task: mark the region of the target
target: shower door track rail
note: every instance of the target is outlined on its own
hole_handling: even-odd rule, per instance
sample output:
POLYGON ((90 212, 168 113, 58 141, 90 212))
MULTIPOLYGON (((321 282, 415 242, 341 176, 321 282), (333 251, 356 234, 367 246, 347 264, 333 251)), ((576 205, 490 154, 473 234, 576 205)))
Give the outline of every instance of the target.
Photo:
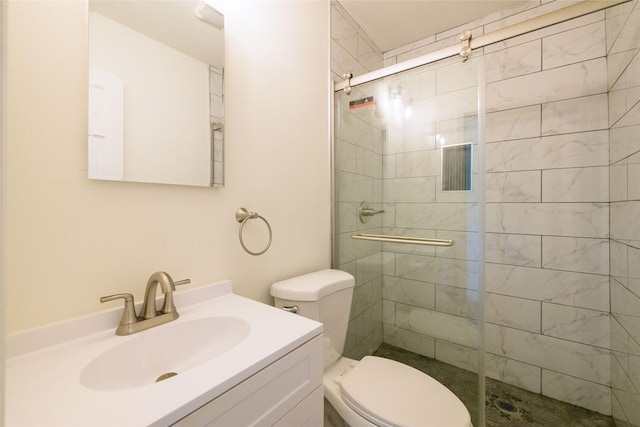
POLYGON ((455 240, 436 239, 407 236, 384 235, 360 233, 356 233, 351 236, 352 239, 374 241, 394 243, 400 243, 433 246, 443 246, 447 247, 455 245, 455 240))
MULTIPOLYGON (((586 0, 579 3, 521 22, 469 40, 469 46, 472 50, 547 27, 620 4, 624 3, 630 0, 586 0)), ((452 57, 461 54, 460 45, 453 45, 425 55, 396 64, 339 82, 333 83, 335 92, 415 68, 446 58, 452 57)))

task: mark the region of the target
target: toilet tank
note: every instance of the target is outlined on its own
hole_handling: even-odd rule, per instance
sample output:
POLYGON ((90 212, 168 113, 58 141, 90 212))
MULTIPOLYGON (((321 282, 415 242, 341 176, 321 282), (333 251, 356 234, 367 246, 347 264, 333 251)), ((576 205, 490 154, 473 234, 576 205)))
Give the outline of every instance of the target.
POLYGON ((281 308, 297 307, 297 314, 323 323, 324 349, 324 368, 328 367, 336 361, 343 353, 350 313, 352 297, 355 284, 354 277, 343 271, 329 269, 303 275, 278 282, 272 285, 271 294, 275 299, 275 306, 281 308))

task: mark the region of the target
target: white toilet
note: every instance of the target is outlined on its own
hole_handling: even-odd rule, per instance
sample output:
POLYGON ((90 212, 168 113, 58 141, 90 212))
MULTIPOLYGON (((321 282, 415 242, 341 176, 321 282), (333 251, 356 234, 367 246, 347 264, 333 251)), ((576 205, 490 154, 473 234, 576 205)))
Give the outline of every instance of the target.
POLYGON ((366 356, 360 361, 342 357, 349 318, 355 280, 350 274, 337 270, 323 270, 282 281, 272 285, 271 292, 276 306, 324 323, 324 396, 333 408, 325 408, 325 421, 327 420, 326 411, 334 409, 349 426, 420 427, 472 427, 470 414, 462 402, 442 384, 416 369, 392 360, 373 356, 366 356))

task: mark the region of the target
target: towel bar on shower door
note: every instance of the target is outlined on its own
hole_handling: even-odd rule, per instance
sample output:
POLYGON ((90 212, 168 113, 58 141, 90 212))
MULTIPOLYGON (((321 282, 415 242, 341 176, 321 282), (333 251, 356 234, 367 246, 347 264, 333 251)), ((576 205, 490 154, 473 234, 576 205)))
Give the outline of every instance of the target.
POLYGON ((455 245, 455 240, 436 239, 416 237, 372 234, 356 233, 351 236, 352 239, 375 241, 394 243, 400 243, 433 246, 443 246, 447 247, 455 245))

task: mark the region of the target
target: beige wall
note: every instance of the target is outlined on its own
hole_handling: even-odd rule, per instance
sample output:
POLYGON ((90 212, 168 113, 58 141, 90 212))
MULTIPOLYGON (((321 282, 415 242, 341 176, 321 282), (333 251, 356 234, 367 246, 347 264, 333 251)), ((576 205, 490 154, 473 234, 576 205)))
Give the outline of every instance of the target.
MULTIPOLYGON (((235 292, 270 304, 269 286, 274 280, 330 266, 329 72, 329 1, 225 2, 221 7, 226 16, 226 189, 90 181, 86 178, 87 156, 87 18, 83 1, 9 1, 3 35, 6 39, 5 72, 3 211, 5 222, 5 253, 3 269, 7 300, 7 331, 17 331, 115 306, 98 304, 100 295, 130 291, 140 300, 148 275, 157 270, 165 270, 176 279, 190 278, 194 286, 228 278, 233 279, 235 292), (239 246, 235 210, 242 206, 259 212, 272 223, 273 243, 267 254, 251 257, 239 246)), ((258 249, 265 237, 263 227, 255 220, 247 226, 248 242, 258 249)))

